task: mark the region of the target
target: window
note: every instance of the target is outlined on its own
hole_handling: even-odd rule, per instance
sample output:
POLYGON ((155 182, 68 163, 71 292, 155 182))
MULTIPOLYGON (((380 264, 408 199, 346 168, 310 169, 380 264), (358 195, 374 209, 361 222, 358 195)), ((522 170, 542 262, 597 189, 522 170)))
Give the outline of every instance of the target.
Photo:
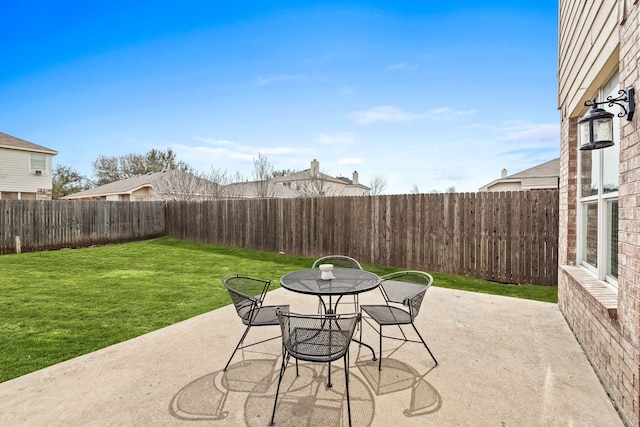
POLYGON ((31 168, 32 173, 38 173, 35 171, 43 171, 39 174, 43 174, 46 169, 46 158, 45 154, 38 154, 32 153, 30 157, 31 167, 31 168))
MULTIPOLYGON (((579 223, 578 232, 578 263, 593 272, 599 280, 606 282, 613 288, 617 288, 618 266, 618 192, 619 170, 620 136, 620 122, 616 111, 613 121, 614 145, 603 149, 587 151, 579 151, 579 168, 578 219, 579 223)), ((604 100, 608 96, 616 97, 619 88, 618 72, 598 91, 597 99, 604 100)), ((578 141, 579 146, 585 142, 578 141)))

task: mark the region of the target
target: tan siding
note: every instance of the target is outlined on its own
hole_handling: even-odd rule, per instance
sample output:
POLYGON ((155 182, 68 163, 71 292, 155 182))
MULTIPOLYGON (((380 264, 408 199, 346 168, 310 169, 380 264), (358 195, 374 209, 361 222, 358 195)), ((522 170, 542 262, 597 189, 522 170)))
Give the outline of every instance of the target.
POLYGON ((584 101, 594 96, 595 90, 602 85, 617 67, 619 38, 618 33, 618 2, 614 0, 606 0, 590 2, 577 2, 573 0, 561 0, 559 56, 559 93, 560 107, 569 117, 576 117, 584 111, 584 101))
POLYGON ((521 182, 519 181, 517 182, 500 182, 488 187, 486 191, 517 191, 522 189, 521 182))
POLYGON ((46 155, 47 165, 47 171, 42 176, 37 176, 31 173, 30 164, 30 153, 25 151, 6 149, 0 148, 0 191, 13 192, 23 192, 36 193, 38 189, 52 189, 51 166, 51 155, 46 155))

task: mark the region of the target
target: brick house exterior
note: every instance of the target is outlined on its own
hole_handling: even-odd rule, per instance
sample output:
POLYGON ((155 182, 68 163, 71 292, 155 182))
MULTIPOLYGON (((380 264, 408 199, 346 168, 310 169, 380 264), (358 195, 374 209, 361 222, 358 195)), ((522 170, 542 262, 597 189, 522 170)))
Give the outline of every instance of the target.
MULTIPOLYGON (((629 425, 640 426, 640 110, 631 121, 621 117, 614 125, 619 131, 619 137, 614 137, 615 146, 591 151, 579 151, 578 119, 586 112, 584 101, 596 98, 601 102, 608 85, 619 89, 631 86, 640 92, 640 0, 605 0, 594 2, 560 0, 558 98, 561 120, 559 265, 558 291, 560 308, 625 422, 629 425), (593 178, 594 164, 602 159, 598 171, 606 171, 609 166, 605 159, 612 154, 617 166, 617 178, 614 187, 606 187, 593 178)), ((620 111, 618 106, 609 107, 600 106, 615 114, 620 111)), ((636 93, 635 102, 640 103, 636 93)))

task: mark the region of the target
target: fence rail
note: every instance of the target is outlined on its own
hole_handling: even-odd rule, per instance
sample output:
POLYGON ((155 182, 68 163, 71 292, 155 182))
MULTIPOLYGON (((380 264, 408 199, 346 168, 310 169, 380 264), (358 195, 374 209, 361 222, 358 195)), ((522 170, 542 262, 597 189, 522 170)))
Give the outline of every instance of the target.
POLYGON ((366 263, 466 275, 507 283, 557 284, 558 249, 558 190, 540 190, 536 191, 435 194, 352 197, 226 200, 199 202, 140 202, 0 200, 0 254, 16 252, 15 236, 20 236, 24 252, 140 240, 166 235, 186 240, 316 257, 331 254, 346 254, 366 263))

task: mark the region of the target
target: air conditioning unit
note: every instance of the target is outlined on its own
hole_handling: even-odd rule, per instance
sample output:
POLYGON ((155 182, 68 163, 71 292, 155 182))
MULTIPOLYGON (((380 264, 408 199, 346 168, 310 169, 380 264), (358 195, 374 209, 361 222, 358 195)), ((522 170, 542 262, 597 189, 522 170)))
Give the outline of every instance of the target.
POLYGON ((34 175, 40 176, 43 175, 43 170, 38 169, 34 169, 33 171, 34 175))

